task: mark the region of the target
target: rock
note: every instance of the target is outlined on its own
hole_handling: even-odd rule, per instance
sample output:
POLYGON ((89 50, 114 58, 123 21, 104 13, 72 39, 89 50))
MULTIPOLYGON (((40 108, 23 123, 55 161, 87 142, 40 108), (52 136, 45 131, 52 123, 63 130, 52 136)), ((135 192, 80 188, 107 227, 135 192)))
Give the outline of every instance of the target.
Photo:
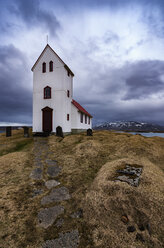
POLYGON ((66 233, 59 233, 59 238, 52 240, 47 240, 42 246, 42 248, 77 248, 79 243, 79 235, 78 230, 74 230, 66 233))
POLYGON ((136 240, 138 241, 145 242, 145 241, 142 234, 138 233, 136 235, 136 240))
POLYGON ((40 162, 42 160, 39 154, 37 157, 35 153, 34 163, 35 162, 40 162))
POLYGON ((51 177, 56 177, 60 174, 61 170, 61 168, 57 166, 52 166, 48 167, 47 171, 47 175, 51 177))
POLYGON ((121 218, 121 221, 126 224, 129 222, 128 217, 125 215, 124 214, 121 218))
POLYGON ((55 226, 60 227, 63 225, 64 221, 63 219, 59 219, 56 223, 55 226))
POLYGON ((42 179, 42 169, 40 168, 36 168, 31 172, 30 177, 31 178, 35 180, 39 180, 42 179))
POLYGON ((74 218, 82 218, 83 216, 83 209, 79 208, 81 209, 78 209, 78 211, 72 214, 71 217, 74 218))
POLYGON ((39 168, 43 169, 43 163, 40 161, 35 161, 34 164, 34 166, 39 168))
POLYGON ((64 207, 60 206, 53 206, 55 207, 46 208, 42 210, 38 213, 38 221, 40 226, 46 229, 47 228, 52 225, 58 216, 64 212, 64 207))
POLYGON ((145 226, 143 224, 139 224, 138 227, 140 231, 144 231, 145 230, 145 226))
POLYGON ((128 232, 135 232, 136 230, 137 229, 133 226, 128 226, 127 229, 128 232))
POLYGON ((50 189, 59 185, 60 185, 60 182, 59 182, 55 180, 49 180, 45 182, 45 186, 49 189, 50 189))
POLYGON ((52 190, 50 194, 42 198, 41 203, 43 205, 53 202, 59 202, 61 201, 70 199, 70 197, 68 189, 64 187, 60 187, 62 188, 52 189, 52 190))
POLYGON ((46 159, 45 162, 49 165, 57 165, 57 161, 56 160, 46 159))
POLYGON ((146 224, 146 228, 148 231, 149 235, 151 235, 152 231, 151 233, 151 228, 149 223, 146 224))
POLYGON ((142 167, 136 167, 128 165, 126 165, 124 169, 121 169, 116 171, 118 174, 115 181, 127 182, 129 184, 136 187, 139 185, 140 177, 140 176, 142 172, 142 167), (119 175, 120 174, 122 175, 119 175))
POLYGON ((41 189, 34 189, 33 191, 33 195, 31 196, 35 197, 43 193, 44 191, 41 189))

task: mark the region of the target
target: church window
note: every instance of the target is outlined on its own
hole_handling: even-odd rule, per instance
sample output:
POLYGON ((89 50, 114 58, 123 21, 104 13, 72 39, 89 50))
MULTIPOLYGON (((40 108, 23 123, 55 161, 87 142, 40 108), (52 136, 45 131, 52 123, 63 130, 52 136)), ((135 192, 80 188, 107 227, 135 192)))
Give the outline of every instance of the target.
POLYGON ((70 92, 71 91, 67 90, 67 97, 70 97, 70 92))
POLYGON ((69 114, 67 114, 67 121, 69 121, 69 114))
POLYGON ((87 124, 87 115, 85 115, 85 124, 87 124))
POLYGON ((80 114, 80 120, 82 124, 83 122, 83 113, 80 114))
POLYGON ((88 119, 88 123, 90 126, 90 116, 88 119))
POLYGON ((70 74, 70 73, 67 69, 67 74, 69 78, 70 74))
POLYGON ((44 99, 50 99, 51 97, 51 87, 48 86, 44 88, 44 99))
POLYGON ((49 72, 52 72, 53 70, 53 61, 50 61, 49 64, 49 72))
POLYGON ((46 63, 44 61, 42 64, 42 73, 45 73, 46 71, 46 63))

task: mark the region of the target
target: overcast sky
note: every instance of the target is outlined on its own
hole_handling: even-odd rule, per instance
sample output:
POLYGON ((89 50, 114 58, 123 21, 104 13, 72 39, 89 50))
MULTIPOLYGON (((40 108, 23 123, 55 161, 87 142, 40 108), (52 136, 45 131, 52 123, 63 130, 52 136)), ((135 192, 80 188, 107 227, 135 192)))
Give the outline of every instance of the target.
POLYGON ((21 123, 32 124, 32 75, 31 68, 46 45, 46 35, 49 35, 49 44, 65 62, 75 74, 74 81, 74 98, 93 115, 95 122, 126 120, 152 122, 164 125, 164 0, 66 0, 0 0, 0 121, 1 125, 8 123, 21 123))

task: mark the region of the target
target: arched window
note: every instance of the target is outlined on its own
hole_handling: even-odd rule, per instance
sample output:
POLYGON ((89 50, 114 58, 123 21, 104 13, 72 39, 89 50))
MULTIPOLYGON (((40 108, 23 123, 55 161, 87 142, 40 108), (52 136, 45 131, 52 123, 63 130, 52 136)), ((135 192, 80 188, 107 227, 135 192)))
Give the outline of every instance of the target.
POLYGON ((46 71, 46 63, 44 61, 42 64, 42 73, 45 73, 46 71))
POLYGON ((44 88, 44 99, 50 99, 51 97, 51 87, 47 86, 44 88))
POLYGON ((52 72, 53 70, 53 61, 50 61, 49 64, 49 72, 52 72))

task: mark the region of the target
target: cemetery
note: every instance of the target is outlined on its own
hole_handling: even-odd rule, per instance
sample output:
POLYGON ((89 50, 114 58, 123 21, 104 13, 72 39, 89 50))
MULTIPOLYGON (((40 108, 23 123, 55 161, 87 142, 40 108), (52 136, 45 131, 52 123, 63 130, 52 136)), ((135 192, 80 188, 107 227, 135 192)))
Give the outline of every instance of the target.
POLYGON ((44 137, 34 136, 31 129, 24 128, 17 130, 8 129, 0 135, 0 151, 1 197, 0 201, 2 221, 0 242, 4 248, 11 247, 60 247, 105 247, 108 242, 114 248, 121 242, 123 248, 132 243, 141 247, 161 247, 163 236, 162 221, 164 217, 163 208, 164 203, 162 190, 164 186, 163 180, 164 142, 162 138, 156 137, 150 138, 124 133, 117 133, 110 131, 96 131, 88 130, 78 134, 68 135, 63 135, 60 128, 57 134, 44 137))

